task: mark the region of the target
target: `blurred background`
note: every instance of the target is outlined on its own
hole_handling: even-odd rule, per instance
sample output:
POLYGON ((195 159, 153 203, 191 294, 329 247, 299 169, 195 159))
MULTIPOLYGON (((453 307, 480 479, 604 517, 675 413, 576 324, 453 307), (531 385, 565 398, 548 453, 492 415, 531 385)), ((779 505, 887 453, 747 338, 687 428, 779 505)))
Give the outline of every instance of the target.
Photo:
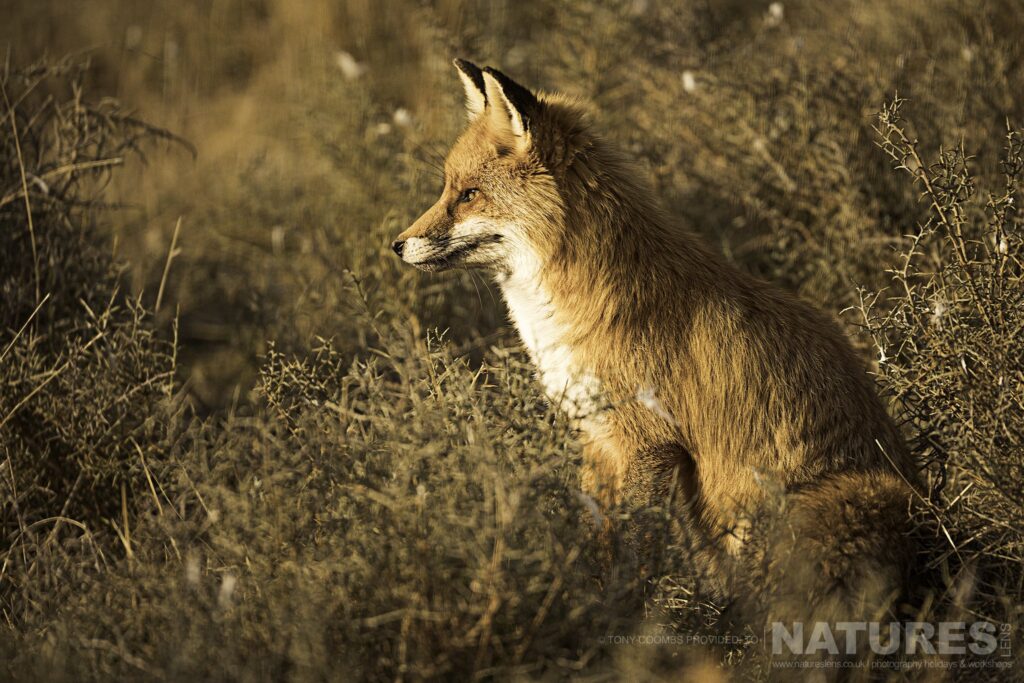
MULTIPOLYGON (((601 131, 637 158, 669 210, 743 269, 780 283, 837 316, 864 357, 911 443, 928 487, 928 512, 941 526, 919 582, 932 618, 989 619, 1008 626, 1016 665, 1024 616, 1024 248, 1018 208, 1024 169, 1024 4, 1017 0, 81 0, 0 0, 0 232, 0 640, 0 673, 26 680, 374 680, 586 677, 613 680, 765 680, 764 653, 755 646, 624 648, 600 637, 616 634, 750 634, 704 594, 683 542, 634 546, 620 537, 610 568, 592 530, 593 510, 578 488, 578 446, 570 427, 544 402, 493 285, 474 273, 423 274, 400 264, 387 245, 437 197, 444 154, 464 123, 462 87, 450 62, 456 56, 499 68, 528 87, 566 92, 587 102, 601 131)), ((674 522, 653 510, 625 510, 621 517, 657 523, 666 540, 674 522)), ((1013 681, 1015 669, 985 669, 1013 681)), ((976 681, 973 668, 950 675, 976 681)))
POLYGON ((949 2, 698 0, 670 4, 643 0, 597 2, 238 0, 172 1, 5 0, 0 41, 16 64, 69 55, 91 63, 86 86, 92 95, 118 98, 141 118, 187 139, 197 150, 195 158, 182 148, 147 150, 145 166, 116 176, 115 197, 127 207, 109 218, 117 255, 129 267, 131 289, 155 300, 178 219, 182 221, 162 307, 163 324, 179 312, 182 367, 198 405, 215 411, 246 395, 268 339, 287 351, 307 348, 313 335, 364 342, 352 321, 362 305, 345 270, 364 280, 365 295, 387 308, 395 303, 421 327, 452 328, 454 339, 472 351, 501 329, 503 316, 487 283, 468 275, 426 277, 398 267, 384 245, 432 202, 440 184, 437 167, 463 120, 460 86, 449 63, 454 55, 499 67, 529 86, 566 91, 592 102, 604 129, 642 160, 673 212, 718 243, 732 259, 840 309, 854 301, 855 285, 882 285, 894 238, 909 232, 922 208, 889 171, 890 163, 874 146, 873 117, 885 98, 897 93, 908 99, 915 131, 929 150, 965 143, 982 169, 992 169, 1008 121, 1021 115, 1022 48, 1013 37, 1024 21, 1018 1, 949 2))

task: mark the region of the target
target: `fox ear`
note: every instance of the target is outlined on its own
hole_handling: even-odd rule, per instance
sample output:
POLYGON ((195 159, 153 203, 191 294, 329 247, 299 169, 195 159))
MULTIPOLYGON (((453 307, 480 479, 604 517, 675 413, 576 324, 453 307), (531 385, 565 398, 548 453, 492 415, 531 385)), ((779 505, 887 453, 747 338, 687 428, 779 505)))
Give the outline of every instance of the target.
POLYGON ((531 91, 515 82, 503 73, 486 66, 483 70, 485 90, 491 123, 500 131, 506 131, 516 138, 516 145, 523 147, 528 143, 531 116, 535 114, 540 105, 537 98, 531 91))
POLYGON ((487 101, 483 74, 480 68, 470 62, 457 58, 453 61, 465 90, 467 114, 471 122, 475 119, 484 111, 487 101))

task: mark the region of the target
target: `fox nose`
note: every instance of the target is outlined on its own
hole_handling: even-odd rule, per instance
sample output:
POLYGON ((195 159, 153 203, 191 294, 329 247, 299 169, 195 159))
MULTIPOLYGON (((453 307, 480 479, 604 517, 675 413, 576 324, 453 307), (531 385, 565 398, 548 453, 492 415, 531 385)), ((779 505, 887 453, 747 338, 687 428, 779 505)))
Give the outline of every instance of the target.
POLYGON ((402 256, 403 250, 406 241, 400 240, 395 240, 391 246, 394 252, 400 257, 402 256))

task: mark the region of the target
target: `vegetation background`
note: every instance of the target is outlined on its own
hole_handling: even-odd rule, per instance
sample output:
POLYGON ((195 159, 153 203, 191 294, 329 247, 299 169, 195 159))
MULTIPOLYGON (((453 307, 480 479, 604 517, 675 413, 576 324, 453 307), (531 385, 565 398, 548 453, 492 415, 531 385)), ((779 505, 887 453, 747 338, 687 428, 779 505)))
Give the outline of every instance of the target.
POLYGON ((456 0, 0 0, 0 85, 0 448, 0 676, 19 680, 316 680, 456 678, 762 678, 762 649, 702 594, 673 543, 648 558, 623 551, 613 568, 602 568, 590 529, 593 508, 577 489, 577 443, 543 401, 492 286, 468 273, 428 276, 400 266, 386 245, 435 198, 439 160, 462 124, 461 88, 449 63, 454 55, 497 66, 524 83, 588 99, 607 133, 640 159, 670 209, 743 268, 788 286, 839 316, 864 353, 911 440, 930 486, 936 614, 989 619, 1010 627, 1010 669, 932 670, 928 676, 1018 678, 1024 590, 1024 298, 1019 203, 1024 162, 1024 6, 1017 0, 556 1, 456 0), (675 635, 670 645, 624 645, 615 635, 675 635), (748 641, 708 647, 691 638, 725 633, 748 641))

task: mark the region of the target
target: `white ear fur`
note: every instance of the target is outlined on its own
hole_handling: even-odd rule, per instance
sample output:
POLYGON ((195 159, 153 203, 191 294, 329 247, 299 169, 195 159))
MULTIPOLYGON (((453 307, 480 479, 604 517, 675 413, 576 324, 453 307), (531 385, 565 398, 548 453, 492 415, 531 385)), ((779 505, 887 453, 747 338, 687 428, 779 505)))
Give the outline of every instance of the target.
POLYGON ((485 71, 483 75, 485 85, 487 101, 490 105, 491 122, 499 129, 507 130, 517 138, 521 138, 524 143, 527 131, 522 115, 511 102, 506 95, 499 81, 492 75, 485 71))
POLYGON ((456 68, 465 90, 466 104, 467 114, 470 121, 474 120, 484 111, 486 104, 486 99, 484 94, 471 77, 464 72, 461 68, 456 68))

